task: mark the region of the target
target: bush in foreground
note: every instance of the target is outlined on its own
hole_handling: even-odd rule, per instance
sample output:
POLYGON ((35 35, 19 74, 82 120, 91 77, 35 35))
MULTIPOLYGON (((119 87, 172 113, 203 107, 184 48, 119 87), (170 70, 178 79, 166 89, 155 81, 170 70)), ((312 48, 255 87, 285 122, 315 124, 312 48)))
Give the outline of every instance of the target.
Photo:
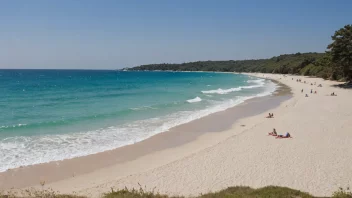
MULTIPOLYGON (((240 187, 230 187, 226 189, 222 190, 218 192, 204 194, 194 198, 224 198, 222 197, 229 198, 318 198, 311 195, 307 193, 292 189, 284 187, 271 186, 255 189, 248 187, 244 187, 238 186, 240 187)), ((176 197, 172 196, 162 195, 158 193, 150 192, 146 192, 141 188, 138 190, 134 190, 136 189, 130 190, 126 189, 117 191, 112 190, 112 192, 104 194, 103 198, 182 198, 180 197, 176 197)), ((343 191, 342 187, 340 190, 335 192, 332 197, 335 198, 352 198, 352 194, 348 189, 343 191)))
MULTIPOLYGON (((318 198, 301 191, 288 188, 284 187, 271 186, 255 189, 248 187, 244 187, 238 186, 236 187, 230 187, 221 191, 212 193, 203 194, 194 198, 255 198, 318 198)), ((112 191, 103 195, 102 198, 182 198, 182 197, 163 195, 153 191, 146 191, 141 188, 137 190, 132 188, 132 190, 125 188, 125 189, 116 191, 112 190, 112 191)), ((83 196, 58 194, 53 191, 49 191, 26 191, 19 194, 18 193, 10 194, 5 195, 0 193, 0 198, 17 198, 21 197, 40 198, 87 198, 83 196)), ((339 190, 333 193, 332 198, 352 198, 352 193, 348 188, 345 190, 341 188, 339 190)))
POLYGON ((339 190, 333 193, 333 198, 352 198, 352 193, 348 187, 346 190, 342 188, 339 189, 339 190))

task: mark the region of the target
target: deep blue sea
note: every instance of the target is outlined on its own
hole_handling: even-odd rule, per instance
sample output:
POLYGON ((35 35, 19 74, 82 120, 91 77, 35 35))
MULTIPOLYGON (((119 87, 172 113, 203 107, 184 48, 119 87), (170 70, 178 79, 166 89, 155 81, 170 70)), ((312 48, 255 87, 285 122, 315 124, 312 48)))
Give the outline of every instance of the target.
POLYGON ((250 98, 266 96, 274 92, 276 85, 270 81, 259 79, 238 74, 197 72, 136 72, 114 71, 70 70, 0 70, 0 172, 10 168, 82 156, 104 151, 135 143, 156 134, 164 132, 173 127, 237 105, 250 98))

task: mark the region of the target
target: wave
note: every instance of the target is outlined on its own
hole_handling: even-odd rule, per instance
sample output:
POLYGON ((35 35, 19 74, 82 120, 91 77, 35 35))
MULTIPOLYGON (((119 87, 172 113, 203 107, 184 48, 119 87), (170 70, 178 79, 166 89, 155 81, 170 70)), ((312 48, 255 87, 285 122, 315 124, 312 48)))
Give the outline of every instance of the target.
POLYGON ((191 99, 187 100, 188 103, 193 103, 202 101, 203 100, 199 97, 198 97, 191 99))
POLYGON ((12 126, 7 126, 3 125, 5 126, 0 126, 0 129, 14 128, 17 128, 22 127, 27 125, 28 124, 23 124, 19 123, 21 124, 10 125, 12 126))
POLYGON ((135 111, 139 111, 151 109, 154 110, 158 109, 158 106, 152 107, 154 106, 143 106, 141 107, 130 108, 128 109, 123 109, 112 112, 99 114, 89 115, 83 115, 79 117, 74 117, 63 119, 50 120, 41 122, 35 122, 31 123, 23 124, 8 125, 0 126, 0 131, 7 131, 11 132, 11 130, 18 129, 24 130, 33 129, 41 129, 48 128, 56 126, 56 127, 65 126, 76 123, 93 120, 101 120, 118 117, 117 116, 135 111))
POLYGON ((266 85, 264 91, 255 95, 255 97, 262 97, 270 95, 276 91, 277 89, 277 84, 276 84, 271 81, 269 81, 266 85))
POLYGON ((247 80, 247 83, 255 83, 260 84, 265 82, 265 79, 257 79, 255 80, 247 80))
POLYGON ((237 87, 239 88, 235 88, 225 89, 225 90, 220 88, 216 90, 201 91, 202 93, 207 94, 227 94, 231 92, 238 91, 242 90, 241 89, 241 87, 237 87))
POLYGON ((263 87, 265 84, 265 79, 258 79, 256 80, 249 80, 246 82, 251 83, 255 83, 255 85, 243 86, 238 87, 234 88, 226 89, 221 89, 221 88, 214 90, 200 91, 204 94, 227 94, 232 92, 241 91, 243 89, 249 89, 263 87))
POLYGON ((130 108, 130 110, 138 111, 150 109, 157 109, 157 108, 150 106, 144 106, 140 107, 130 108))

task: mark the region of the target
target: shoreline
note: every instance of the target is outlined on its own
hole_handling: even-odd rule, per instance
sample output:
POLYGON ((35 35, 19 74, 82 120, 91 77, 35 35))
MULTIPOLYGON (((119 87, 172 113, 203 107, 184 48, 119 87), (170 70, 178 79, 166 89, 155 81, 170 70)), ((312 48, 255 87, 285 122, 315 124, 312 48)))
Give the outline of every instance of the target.
MULTIPOLYGON (((147 115, 139 119, 135 120, 128 118, 128 121, 116 124, 116 120, 108 124, 97 125, 98 127, 86 127, 84 122, 76 126, 74 130, 66 129, 69 131, 77 131, 72 133, 61 133, 47 134, 44 129, 41 130, 41 124, 36 124, 30 123, 30 121, 8 126, 5 125, 0 127, 10 134, 17 131, 11 131, 11 129, 17 129, 28 130, 27 127, 32 127, 32 125, 39 125, 33 130, 37 131, 41 131, 37 142, 35 138, 29 137, 27 142, 27 135, 17 137, 9 135, 9 141, 2 141, 1 145, 4 145, 5 150, 10 148, 11 155, 5 154, 2 158, 5 162, 0 169, 0 173, 12 169, 39 164, 48 163, 55 161, 59 161, 76 158, 111 150, 124 146, 134 144, 150 137, 158 133, 161 133, 167 131, 173 127, 180 125, 216 112, 225 110, 241 103, 249 98, 244 96, 233 101, 231 100, 226 101, 212 104, 207 107, 205 102, 211 102, 214 93, 215 98, 222 96, 219 94, 226 94, 235 90, 224 90, 226 93, 220 93, 215 90, 209 90, 208 85, 197 91, 197 97, 192 99, 192 95, 181 100, 173 104, 192 103, 194 99, 200 100, 198 104, 194 105, 203 105, 202 109, 186 109, 179 111, 174 108, 169 112, 160 116, 158 114, 151 117, 147 115), (92 145, 92 147, 88 146, 80 146, 85 144, 79 144, 73 143, 79 139, 85 139, 83 130, 89 133, 88 141, 95 142, 96 137, 98 143, 86 144, 87 145, 92 145), (119 129, 128 138, 120 138, 117 136, 117 141, 110 142, 105 139, 115 139, 116 134, 120 134, 119 129), (67 145, 67 148, 73 148, 77 147, 77 149, 69 149, 61 148, 66 152, 60 152, 60 142, 67 145), (137 135, 129 138, 128 132, 131 128, 135 129, 137 135), (101 136, 105 138, 102 139, 98 137, 99 133, 105 133, 105 131, 111 134, 101 136), (57 146, 52 149, 50 145, 53 141, 57 146), (150 122, 151 127, 144 125, 145 121, 150 122), (207 94, 203 90, 215 91, 215 92, 207 94), (41 152, 45 150, 40 148, 42 148, 48 147, 48 152, 41 152), (27 145, 23 147, 28 149, 22 149, 21 143, 27 145), (180 116, 177 114, 185 114, 190 116, 180 116), (144 128, 147 128, 147 133, 143 132, 144 128), (30 145, 43 145, 40 147, 32 146, 30 145), (27 151, 30 151, 37 154, 33 155, 27 151), (52 151, 56 155, 49 155, 52 151), (16 154, 17 150, 19 150, 19 155, 16 154), (156 119, 157 124, 153 124, 156 119), (76 139, 71 139, 72 135, 76 139), (170 122, 172 116, 174 119, 170 122), (107 142, 106 145, 101 142, 107 142), (191 113, 183 113, 183 111, 187 112, 191 113), (48 139, 44 137, 48 135, 48 139), (13 141, 15 145, 11 145, 13 141), (44 154, 43 158, 40 154, 44 154), (198 98, 200 95, 202 99, 198 98), (70 141, 66 141, 67 138, 70 141), (164 120, 169 120, 168 122, 164 120)), ((153 107, 153 105, 149 106, 140 106, 140 104, 135 104, 125 110, 130 111, 134 114, 138 111, 148 109, 153 109, 164 108, 161 106, 153 107)), ((275 86, 269 86, 269 82, 267 87, 261 96, 267 95, 273 92, 275 86)), ((94 111, 94 112, 99 114, 100 110, 99 109, 94 111)), ((263 86, 260 81, 258 86, 263 86)), ((252 84, 256 84, 259 82, 252 82, 252 84)), ((234 91, 239 91, 243 88, 239 88, 240 89, 234 91)), ((231 75, 227 75, 227 77, 232 77, 231 75)), ((217 89, 223 91, 220 87, 217 89)), ((258 97, 258 95, 250 97, 258 97)), ((67 121, 70 122, 68 117, 67 121)))
POLYGON ((277 87, 275 91, 270 96, 258 97, 246 100, 240 104, 223 111, 216 112, 206 116, 181 125, 176 126, 165 132, 157 134, 139 142, 121 147, 111 150, 101 152, 94 154, 57 161, 18 167, 0 173, 0 190, 15 188, 23 188, 38 185, 42 179, 48 183, 50 183, 89 173, 100 169, 134 160, 140 157, 159 151, 181 146, 190 142, 194 141, 200 136, 206 133, 218 133, 230 129, 233 124, 238 120, 245 117, 255 115, 263 112, 280 104, 281 102, 290 98, 290 89, 286 86, 278 82, 273 80, 277 87), (221 124, 216 124, 211 120, 221 118, 221 124), (78 168, 80 164, 86 164, 86 166, 78 168), (240 115, 236 111, 244 112, 240 115), (117 156, 112 159, 111 156, 117 156))
MULTIPOLYGON (((229 127, 224 127, 221 132, 205 133, 182 145, 155 151, 132 160, 116 164, 84 174, 73 175, 69 178, 46 184, 44 188, 50 188, 61 193, 75 193, 92 197, 98 197, 103 193, 116 189, 145 187, 145 190, 155 190, 163 194, 191 196, 217 191, 230 186, 249 186, 255 188, 271 185, 288 187, 311 193, 316 196, 329 196, 340 187, 352 187, 352 149, 350 145, 352 141, 352 125, 352 107, 349 100, 352 96, 351 90, 332 87, 336 82, 328 81, 318 78, 313 78, 298 76, 253 73, 248 75, 275 80, 290 87, 292 94, 291 98, 283 101, 277 106, 272 107, 260 113, 239 118, 229 127), (275 127, 280 135, 290 131, 293 138, 287 139, 277 139, 267 135, 275 127), (264 118, 269 112, 275 115, 273 119, 264 118), (319 88, 309 84, 314 82, 324 85, 319 88), (299 83, 295 81, 298 78, 309 83, 299 83), (310 94, 310 89, 317 90, 318 94, 310 94), (331 92, 335 92, 338 96, 330 97, 331 92), (301 94, 301 89, 305 90, 301 94), (305 97, 306 93, 310 97, 305 97)), ((211 113, 211 122, 223 127, 223 117, 211 113)), ((184 128, 177 137, 183 138, 182 134, 193 132, 184 128)), ((196 126, 202 126, 210 123, 209 119, 203 122, 199 122, 196 126)), ((46 177, 36 178, 42 181, 49 181, 46 177)), ((4 180, 0 175, 0 186, 4 184, 4 180)), ((42 189, 38 181, 34 188, 42 189)), ((110 154, 111 160, 117 157, 110 154)), ((101 161, 92 161, 97 164, 101 161)), ((17 178, 23 180, 27 177, 17 178)), ((174 140, 170 139, 166 144, 174 140)), ((41 173, 46 172, 42 168, 41 173)), ((79 164, 86 166, 90 164, 79 164)))

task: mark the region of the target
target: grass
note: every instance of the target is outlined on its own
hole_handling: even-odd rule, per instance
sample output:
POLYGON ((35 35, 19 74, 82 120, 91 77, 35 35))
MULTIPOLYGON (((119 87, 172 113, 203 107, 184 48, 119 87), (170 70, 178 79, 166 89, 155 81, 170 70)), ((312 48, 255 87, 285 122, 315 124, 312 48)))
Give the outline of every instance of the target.
POLYGON ((352 193, 348 187, 346 190, 342 188, 339 189, 339 190, 333 193, 333 198, 352 198, 352 193))
MULTIPOLYGON (((244 187, 238 186, 240 187, 230 187, 224 190, 218 192, 203 194, 195 198, 224 198, 222 197, 229 198, 292 198, 313 198, 313 196, 303 192, 284 187, 270 186, 262 188, 255 189, 248 187, 244 187)), ((124 189, 124 190, 115 191, 105 194, 103 198, 178 198, 176 197, 171 197, 157 193, 151 192, 146 192, 142 189, 137 190, 133 189, 133 190, 124 189)))
MULTIPOLYGON (((311 195, 307 193, 285 187, 271 186, 255 189, 249 187, 238 186, 234 187, 230 187, 226 189, 216 192, 204 194, 198 196, 193 198, 318 198, 311 195)), ((146 191, 142 188, 138 189, 129 189, 125 188, 125 189, 115 191, 112 188, 111 192, 103 194, 101 198, 183 198, 181 197, 164 195, 157 192, 151 191, 146 191)), ((87 198, 83 196, 60 194, 51 190, 36 191, 34 190, 28 190, 20 193, 6 194, 0 194, 0 198, 17 198, 21 197, 40 198, 87 198)), ((333 193, 332 198, 352 198, 352 194, 349 188, 345 189, 340 188, 339 190, 333 193)))
POLYGON ((285 197, 306 198, 310 198, 314 197, 306 193, 297 190, 289 189, 291 188, 273 186, 269 186, 267 187, 257 189, 253 189, 248 187, 231 187, 216 193, 209 193, 201 196, 201 198, 216 198, 220 197, 237 198, 280 198, 285 197))

